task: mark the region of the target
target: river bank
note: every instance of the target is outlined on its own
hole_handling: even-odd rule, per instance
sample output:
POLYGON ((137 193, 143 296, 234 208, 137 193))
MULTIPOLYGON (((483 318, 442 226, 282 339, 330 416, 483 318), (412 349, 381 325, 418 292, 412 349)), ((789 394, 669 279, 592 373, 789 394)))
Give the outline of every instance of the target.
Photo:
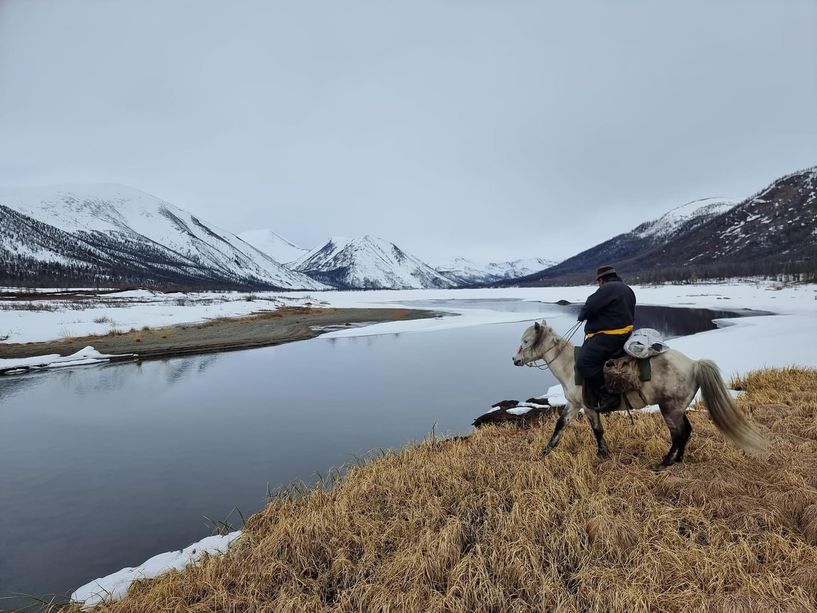
POLYGON ((599 461, 583 420, 568 429, 561 446, 544 461, 537 455, 549 435, 549 428, 487 427, 464 439, 431 440, 361 465, 309 492, 286 491, 249 519, 241 536, 225 555, 210 556, 182 571, 134 584, 125 600, 100 607, 103 611, 190 610, 309 610, 316 611, 413 610, 485 611, 494 610, 672 611, 769 609, 812 610, 817 604, 817 483, 813 469, 817 456, 817 372, 806 369, 757 371, 732 382, 746 392, 737 402, 773 443, 767 456, 752 459, 726 442, 702 410, 688 414, 695 430, 685 463, 658 475, 646 467, 666 449, 666 429, 659 415, 637 414, 633 427, 625 416, 614 415, 605 420, 612 458, 599 461))
MULTIPOLYGON (((418 308, 457 313, 461 316, 339 327, 305 343, 100 368, 67 369, 48 376, 0 377, 3 417, 0 489, 10 493, 0 506, 7 520, 0 560, 0 593, 63 594, 118 569, 133 567, 163 551, 180 550, 209 534, 199 526, 202 515, 219 518, 238 507, 245 517, 260 509, 268 483, 274 488, 301 479, 311 483, 314 475, 378 448, 394 449, 423 438, 435 423, 437 432, 465 435, 472 420, 498 398, 524 398, 541 394, 556 382, 541 370, 513 368, 509 358, 529 320, 544 319, 561 331, 575 323, 571 308, 551 304, 563 300, 579 304, 591 288, 385 292, 335 292, 316 295, 161 295, 140 291, 90 298, 53 298, 43 305, 32 298, 0 309, 0 328, 19 342, 96 329, 138 332, 146 325, 173 322, 187 325, 226 316, 241 317, 254 311, 300 305, 341 308, 418 308)), ((817 331, 814 304, 817 286, 739 283, 637 288, 640 304, 665 305, 675 318, 691 308, 773 311, 779 314, 718 320, 718 328, 672 339, 670 345, 692 357, 715 359, 726 378, 766 366, 815 365, 808 340, 817 331)))
POLYGON ((400 321, 436 317, 437 312, 400 308, 340 308, 296 306, 232 317, 222 317, 201 322, 160 327, 145 327, 128 331, 118 331, 101 335, 90 335, 27 343, 0 343, 0 359, 25 358, 50 354, 71 355, 90 345, 103 354, 137 354, 140 360, 209 353, 268 346, 316 337, 327 329, 341 329, 369 323, 400 321))

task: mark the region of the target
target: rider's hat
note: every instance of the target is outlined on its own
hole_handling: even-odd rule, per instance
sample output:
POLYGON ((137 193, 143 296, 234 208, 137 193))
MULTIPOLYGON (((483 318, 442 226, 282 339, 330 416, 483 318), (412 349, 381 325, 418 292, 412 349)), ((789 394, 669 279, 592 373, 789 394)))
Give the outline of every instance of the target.
POLYGON ((609 276, 617 275, 615 268, 609 265, 605 265, 601 266, 597 269, 597 275, 596 279, 597 281, 609 276))

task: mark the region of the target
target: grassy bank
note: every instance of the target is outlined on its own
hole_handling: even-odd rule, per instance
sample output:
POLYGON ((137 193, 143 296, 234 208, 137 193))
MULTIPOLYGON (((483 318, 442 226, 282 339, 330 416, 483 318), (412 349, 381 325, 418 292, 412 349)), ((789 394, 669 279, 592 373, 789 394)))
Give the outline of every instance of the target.
POLYGON ((694 429, 685 464, 659 474, 647 468, 667 451, 667 431, 659 415, 637 415, 634 427, 625 416, 615 415, 606 420, 612 459, 599 461, 589 426, 583 418, 569 428, 559 448, 543 461, 538 454, 550 435, 551 423, 525 430, 510 427, 482 429, 465 440, 427 442, 352 469, 336 486, 274 501, 249 520, 243 537, 228 555, 210 558, 200 565, 134 586, 126 600, 100 608, 107 611, 527 611, 805 611, 817 608, 817 370, 793 370, 755 372, 737 383, 747 391, 739 403, 772 441, 767 457, 752 459, 728 444, 700 411, 690 415, 694 429))

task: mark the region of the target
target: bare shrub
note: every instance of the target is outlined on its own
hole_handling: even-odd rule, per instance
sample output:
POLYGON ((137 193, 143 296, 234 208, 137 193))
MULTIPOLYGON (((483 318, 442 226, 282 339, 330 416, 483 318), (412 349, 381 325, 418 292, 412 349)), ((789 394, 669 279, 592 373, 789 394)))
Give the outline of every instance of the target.
POLYGON ((18 311, 16 310, 35 312, 53 312, 59 310, 59 306, 55 304, 47 302, 36 302, 32 301, 22 302, 11 301, 5 302, 0 303, 0 310, 7 311, 18 311))

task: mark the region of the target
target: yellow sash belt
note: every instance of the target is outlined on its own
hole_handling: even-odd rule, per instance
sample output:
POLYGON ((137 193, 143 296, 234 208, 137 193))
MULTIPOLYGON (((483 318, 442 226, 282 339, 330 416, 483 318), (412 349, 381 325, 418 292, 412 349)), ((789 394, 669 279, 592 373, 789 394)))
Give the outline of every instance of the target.
POLYGON ((585 339, 589 339, 597 334, 616 335, 621 335, 631 333, 634 329, 634 325, 629 325, 620 329, 603 330, 595 332, 588 333, 585 335, 585 339))

